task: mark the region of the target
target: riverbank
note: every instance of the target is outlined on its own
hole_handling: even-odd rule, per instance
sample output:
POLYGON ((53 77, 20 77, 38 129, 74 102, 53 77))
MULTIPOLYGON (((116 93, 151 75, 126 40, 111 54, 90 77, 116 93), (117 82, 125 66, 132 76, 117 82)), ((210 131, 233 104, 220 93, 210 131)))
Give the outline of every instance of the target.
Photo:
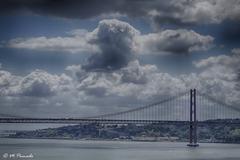
MULTIPOLYGON (((42 129, 31 131, 18 131, 14 134, 10 134, 7 138, 22 138, 45 139, 63 139, 86 140, 101 140, 124 141, 140 141, 155 142, 153 141, 162 142, 188 142, 189 134, 189 129, 187 125, 162 125, 156 124, 136 125, 132 124, 122 125, 110 125, 88 124, 78 124, 80 125, 62 126, 64 127, 42 129)), ((198 126, 198 141, 208 143, 240 143, 240 126, 232 125, 211 125, 206 124, 205 126, 198 126)))

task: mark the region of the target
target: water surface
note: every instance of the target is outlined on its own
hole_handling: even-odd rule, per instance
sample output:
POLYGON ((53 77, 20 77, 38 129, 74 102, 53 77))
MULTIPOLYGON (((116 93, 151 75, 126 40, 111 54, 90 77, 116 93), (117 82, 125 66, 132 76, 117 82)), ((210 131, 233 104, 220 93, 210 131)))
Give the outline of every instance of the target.
POLYGON ((0 153, 1 159, 23 159, 25 158, 9 158, 9 154, 15 154, 20 153, 23 155, 28 155, 32 153, 34 157, 32 158, 27 158, 25 159, 41 160, 240 160, 240 144, 209 144, 205 143, 200 145, 200 147, 196 148, 190 148, 186 146, 186 143, 164 142, 130 142, 108 141, 88 141, 68 140, 26 139, 0 139, 0 153), (8 154, 8 158, 2 157, 7 154, 8 154))

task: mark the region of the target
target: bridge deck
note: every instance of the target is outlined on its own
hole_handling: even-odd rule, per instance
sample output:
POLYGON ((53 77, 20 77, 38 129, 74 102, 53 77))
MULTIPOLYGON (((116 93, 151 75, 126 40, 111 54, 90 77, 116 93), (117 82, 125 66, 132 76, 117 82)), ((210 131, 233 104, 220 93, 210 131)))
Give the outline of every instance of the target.
MULTIPOLYGON (((52 123, 67 124, 71 124, 90 123, 111 124, 184 124, 189 125, 190 122, 188 121, 175 121, 155 120, 128 120, 108 119, 92 119, 72 118, 66 118, 68 119, 62 118, 0 118, 0 123, 52 123)), ((210 121, 200 121, 196 122, 200 125, 203 124, 239 124, 240 126, 240 120, 238 121, 234 120, 230 120, 222 121, 224 120, 215 121, 217 120, 213 121, 209 120, 210 121)))

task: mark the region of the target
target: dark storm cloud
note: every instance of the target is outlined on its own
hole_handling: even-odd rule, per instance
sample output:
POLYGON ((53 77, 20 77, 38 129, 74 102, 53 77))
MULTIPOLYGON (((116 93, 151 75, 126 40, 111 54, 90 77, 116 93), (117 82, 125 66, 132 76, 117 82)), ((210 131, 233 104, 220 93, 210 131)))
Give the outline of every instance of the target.
POLYGON ((108 70, 112 70, 122 68, 122 67, 127 65, 129 61, 131 61, 134 56, 133 53, 132 49, 133 45, 133 39, 135 35, 139 34, 137 30, 135 29, 130 25, 127 23, 113 19, 111 20, 104 20, 99 23, 98 28, 92 33, 96 35, 95 36, 91 42, 91 43, 95 44, 99 47, 100 51, 100 53, 96 53, 91 56, 88 60, 88 65, 87 63, 84 67, 85 69, 94 70, 99 69, 108 70))
POLYGON ((100 0, 102 1, 94 0, 79 0, 81 1, 73 0, 34 0, 30 1, 24 0, 10 0, 6 1, 0 1, 0 12, 2 13, 15 12, 23 10, 29 10, 36 13, 40 14, 51 15, 60 17, 75 18, 89 18, 98 16, 103 14, 107 15, 111 13, 117 13, 125 15, 132 17, 143 17, 148 19, 152 19, 157 26, 162 23, 166 23, 178 25, 189 24, 205 24, 214 23, 218 24, 225 20, 239 20, 240 11, 239 10, 240 2, 237 0, 213 0, 209 1, 203 0, 172 0, 166 1, 154 0, 150 1, 142 0, 133 0, 129 1, 125 0, 100 0))
POLYGON ((77 18, 88 18, 96 16, 102 13, 108 13, 112 11, 118 4, 117 0, 115 3, 110 3, 113 1, 109 0, 103 0, 100 2, 97 0, 79 0, 81 1, 75 0, 30 0, 32 1, 26 0, 9 0, 7 1, 1 1, 0 4, 0 12, 4 14, 4 13, 24 11, 31 11, 40 14, 51 15, 60 17, 77 18))

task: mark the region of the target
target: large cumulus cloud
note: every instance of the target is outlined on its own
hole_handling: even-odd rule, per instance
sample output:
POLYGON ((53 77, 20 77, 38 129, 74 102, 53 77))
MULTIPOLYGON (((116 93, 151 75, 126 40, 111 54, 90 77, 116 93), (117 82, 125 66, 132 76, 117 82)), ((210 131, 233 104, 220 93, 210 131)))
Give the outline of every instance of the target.
POLYGON ((133 58, 134 42, 134 37, 139 34, 139 31, 134 28, 130 25, 128 23, 113 19, 113 20, 101 20, 96 30, 93 31, 94 37, 91 41, 90 43, 96 44, 99 48, 100 49, 100 53, 96 53, 89 58, 88 60, 88 64, 84 67, 87 69, 117 69, 127 65, 129 61, 133 58))
POLYGON ((59 92, 61 92, 68 91, 71 87, 71 78, 63 74, 59 76, 60 75, 53 75, 48 73, 48 72, 41 70, 36 70, 32 72, 25 76, 18 76, 14 75, 7 71, 1 70, 0 73, 0 88, 1 86, 0 92, 2 96, 20 96, 41 97, 50 97, 55 95, 59 92))
POLYGON ((20 94, 27 96, 46 97, 55 95, 58 92, 63 92, 69 90, 70 88, 71 79, 65 75, 64 74, 60 76, 50 74, 44 71, 38 70, 34 70, 36 71, 32 72, 28 75, 23 78, 20 83, 20 94))

